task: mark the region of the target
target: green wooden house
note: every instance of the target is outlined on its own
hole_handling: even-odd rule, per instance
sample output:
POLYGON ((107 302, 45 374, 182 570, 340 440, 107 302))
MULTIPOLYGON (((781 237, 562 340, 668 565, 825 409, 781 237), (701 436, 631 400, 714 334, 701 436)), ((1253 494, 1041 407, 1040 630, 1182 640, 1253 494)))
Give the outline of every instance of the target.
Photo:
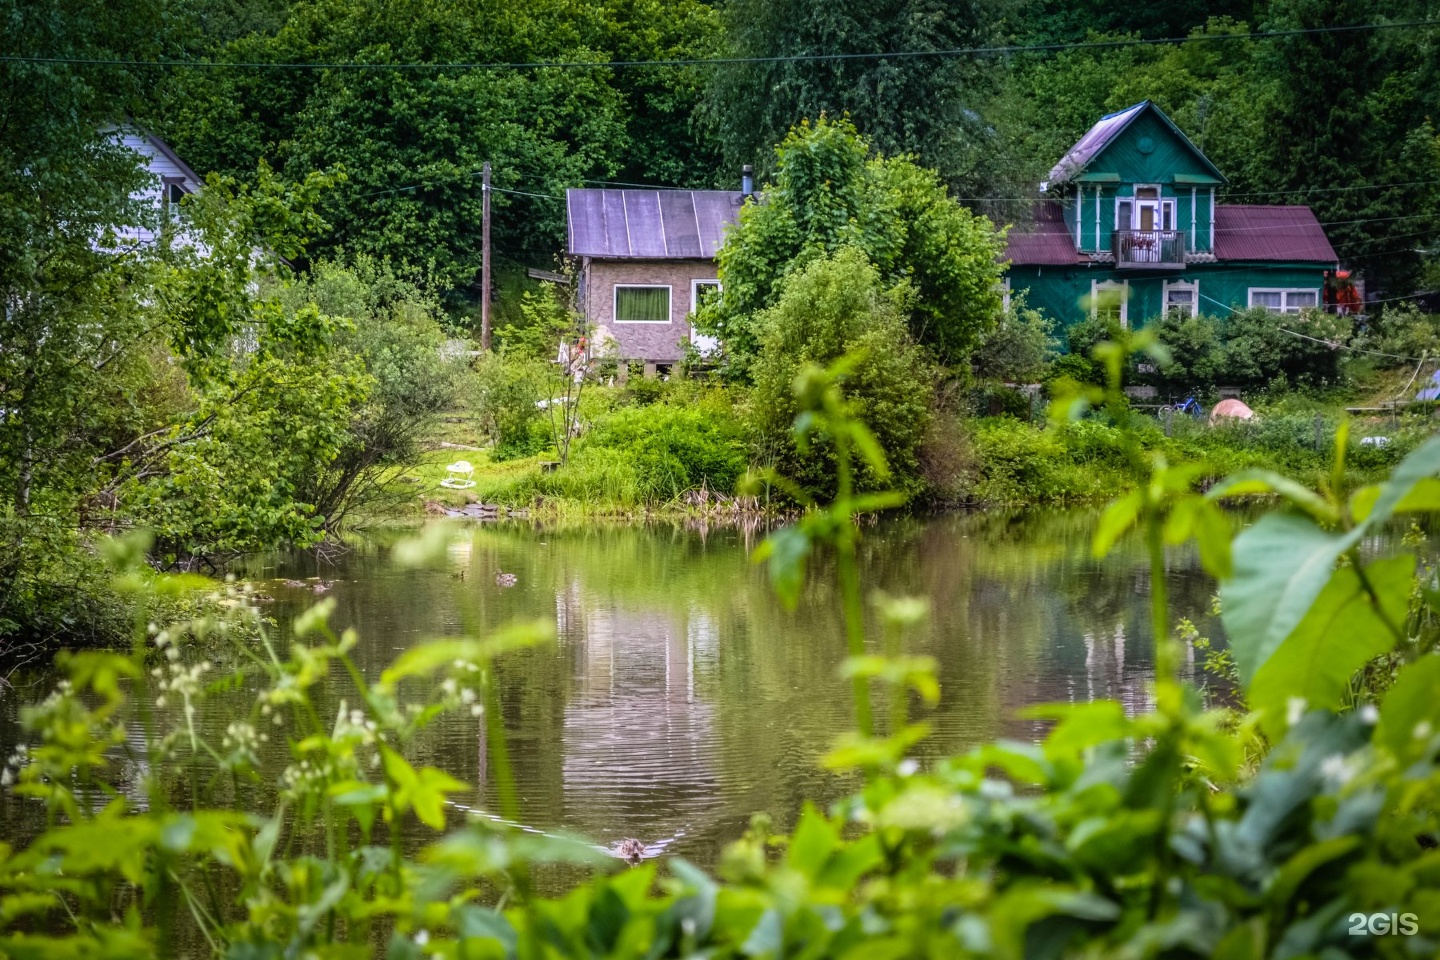
POLYGON ((1217 204, 1217 189, 1226 185, 1225 177, 1162 111, 1146 100, 1099 120, 1054 167, 1034 208, 1033 222, 1012 227, 1008 241, 1007 295, 1024 289, 1028 306, 1041 309, 1067 326, 1096 313, 1107 314, 1134 328, 1171 310, 1220 316, 1255 306, 1291 313, 1321 305, 1325 271, 1337 269, 1337 257, 1319 222, 1307 206, 1217 204))

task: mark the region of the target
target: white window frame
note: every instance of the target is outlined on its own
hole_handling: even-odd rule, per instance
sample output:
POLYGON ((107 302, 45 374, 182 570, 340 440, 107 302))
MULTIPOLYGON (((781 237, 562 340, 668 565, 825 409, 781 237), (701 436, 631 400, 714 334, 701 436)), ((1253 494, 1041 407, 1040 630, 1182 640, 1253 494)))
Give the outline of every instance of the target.
POLYGON ((1247 305, 1251 308, 1257 306, 1254 301, 1257 293, 1281 294, 1281 306, 1276 312, 1283 314, 1297 314, 1306 309, 1317 309, 1321 303, 1321 292, 1319 288, 1289 288, 1267 287, 1250 287, 1247 294, 1247 305), (1309 294, 1313 296, 1315 302, 1308 304, 1291 306, 1290 299, 1293 294, 1309 294))
POLYGON ((1124 197, 1117 196, 1115 202, 1115 230, 1135 231, 1140 229, 1140 203, 1154 204, 1156 208, 1156 221, 1155 232, 1174 231, 1178 229, 1178 211, 1175 198, 1168 198, 1164 196, 1163 186, 1159 184, 1134 184, 1131 196, 1124 197), (1129 203, 1131 215, 1129 222, 1122 224, 1119 212, 1120 203, 1129 203), (1138 195, 1141 189, 1153 189, 1156 193, 1155 198, 1146 198, 1142 200, 1138 195), (1168 212, 1169 227, 1165 226, 1168 212))
POLYGON ((1183 309, 1183 305, 1171 305, 1169 301, 1169 294, 1172 289, 1189 290, 1192 294, 1192 299, 1188 309, 1189 315, 1193 317, 1198 316, 1198 308, 1200 296, 1198 279, 1194 281, 1165 281, 1162 285, 1162 315, 1168 315, 1172 309, 1183 309))
POLYGON ((1001 279, 1000 290, 1002 302, 1002 310, 1008 314, 1011 307, 1012 287, 1010 278, 1007 276, 1001 279))
POLYGON ((1121 294, 1120 311, 1119 320, 1122 327, 1128 329, 1128 312, 1129 290, 1128 279, 1119 281, 1112 280, 1104 281, 1092 280, 1091 287, 1090 314, 1092 318, 1098 316, 1098 305, 1099 295, 1102 290, 1119 290, 1121 294))
POLYGON ((718 278, 711 279, 703 278, 699 278, 691 280, 691 292, 690 313, 693 314, 698 310, 699 304, 699 291, 701 286, 714 286, 718 289, 723 292, 723 285, 718 278))
MULTIPOLYGON (((718 351, 720 346, 718 338, 698 333, 692 323, 689 333, 691 343, 697 352, 703 357, 710 357, 718 351)), ((699 291, 701 286, 714 286, 723 292, 723 285, 719 279, 696 278, 691 280, 691 302, 689 315, 693 317, 699 306, 699 291)))
POLYGON ((672 324, 674 307, 673 298, 673 285, 667 284, 615 283, 612 287, 612 323, 661 325, 660 324, 672 324), (618 293, 622 289, 667 289, 667 297, 668 315, 664 321, 618 321, 618 293))

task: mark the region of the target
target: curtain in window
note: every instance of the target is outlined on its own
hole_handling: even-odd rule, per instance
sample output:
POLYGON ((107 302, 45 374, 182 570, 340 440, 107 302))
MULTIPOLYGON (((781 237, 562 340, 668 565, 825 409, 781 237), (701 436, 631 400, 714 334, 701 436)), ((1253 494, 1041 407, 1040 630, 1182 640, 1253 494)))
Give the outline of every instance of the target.
POLYGON ((615 321, 620 322, 668 322, 670 318, 670 291, 666 288, 628 287, 616 287, 616 310, 615 321))

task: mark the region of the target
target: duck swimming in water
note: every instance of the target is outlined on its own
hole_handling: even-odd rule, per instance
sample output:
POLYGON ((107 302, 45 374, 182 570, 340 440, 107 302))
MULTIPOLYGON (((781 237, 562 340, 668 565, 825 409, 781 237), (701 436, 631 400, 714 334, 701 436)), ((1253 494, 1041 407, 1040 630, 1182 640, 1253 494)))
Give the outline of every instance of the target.
POLYGON ((645 844, 635 838, 625 838, 620 841, 615 852, 616 856, 633 864, 639 863, 645 857, 646 849, 645 844))
POLYGON ((497 586, 504 587, 514 586, 518 580, 515 574, 496 571, 495 576, 495 581, 497 586))

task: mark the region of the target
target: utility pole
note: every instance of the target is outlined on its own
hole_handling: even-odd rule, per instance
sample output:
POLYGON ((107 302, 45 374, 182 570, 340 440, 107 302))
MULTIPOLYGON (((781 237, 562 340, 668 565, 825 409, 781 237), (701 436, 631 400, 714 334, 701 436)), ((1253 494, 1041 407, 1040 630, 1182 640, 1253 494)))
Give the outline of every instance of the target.
POLYGON ((492 335, 491 316, 491 245, 490 241, 491 219, 491 164, 487 161, 482 166, 482 236, 481 321, 481 349, 486 352, 490 351, 492 335))

